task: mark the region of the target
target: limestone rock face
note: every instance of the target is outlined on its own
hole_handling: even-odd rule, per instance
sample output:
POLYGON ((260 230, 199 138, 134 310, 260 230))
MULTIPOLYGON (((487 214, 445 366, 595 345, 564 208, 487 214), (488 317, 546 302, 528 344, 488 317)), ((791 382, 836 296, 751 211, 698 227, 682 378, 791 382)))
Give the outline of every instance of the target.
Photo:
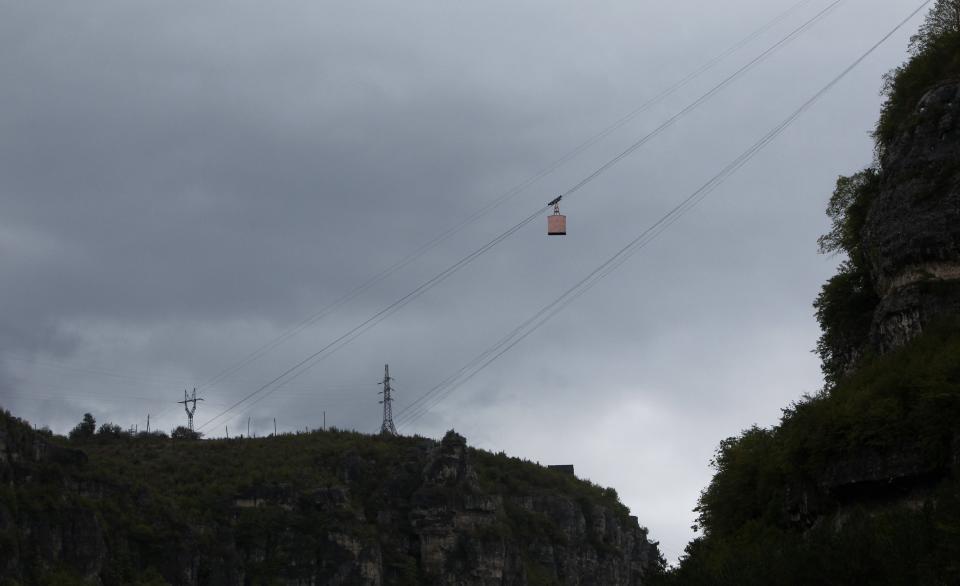
MULTIPOLYGON (((66 578, 106 586, 140 581, 190 586, 227 586, 264 583, 297 585, 368 586, 427 584, 458 586, 519 586, 544 583, 584 586, 641 586, 661 561, 657 546, 647 539, 647 532, 613 500, 588 496, 600 490, 558 473, 503 457, 504 470, 491 470, 493 455, 485 455, 486 476, 479 474, 473 459, 480 455, 453 431, 438 442, 417 438, 378 438, 379 446, 394 453, 388 466, 362 447, 335 453, 322 485, 305 485, 294 478, 250 484, 241 490, 223 493, 208 515, 182 514, 164 497, 124 483, 124 478, 99 477, 89 470, 96 462, 80 451, 55 446, 22 423, 0 413, 0 478, 7 492, 0 497, 0 583, 55 583, 66 578), (520 489, 503 490, 512 483, 502 479, 516 473, 540 479, 520 489), (52 499, 49 505, 37 506, 38 498, 52 499), (150 529, 159 523, 165 530, 150 529)), ((239 455, 246 449, 243 442, 234 442, 239 455)), ((162 448, 163 443, 153 443, 147 452, 162 448)))
POLYGON ((882 353, 900 347, 923 331, 925 326, 944 316, 951 315, 960 315, 960 279, 943 279, 931 277, 924 281, 913 283, 893 289, 883 298, 874 313, 874 322, 871 334, 871 345, 882 353))
MULTIPOLYGON (((17 534, 19 548, 29 550, 42 564, 66 563, 75 569, 77 576, 96 582, 107 556, 103 529, 98 517, 91 510, 76 506, 62 506, 54 519, 46 515, 35 506, 12 507, 9 498, 0 500, 0 535, 17 534)), ((87 459, 82 452, 49 444, 41 435, 17 420, 0 416, 0 486, 11 494, 19 486, 30 483, 35 475, 52 467, 82 465, 87 459)), ((22 575, 24 568, 20 556, 10 555, 9 543, 6 548, 0 548, 0 583, 5 577, 22 575)), ((53 477, 53 486, 65 492, 80 485, 68 483, 65 477, 53 477)))
POLYGON ((451 432, 438 445, 424 471, 424 483, 414 497, 415 508, 412 513, 412 525, 421 545, 420 557, 429 583, 455 586, 478 585, 484 586, 526 584, 533 578, 566 585, 640 585, 659 555, 655 545, 650 543, 635 519, 623 520, 608 510, 561 495, 549 494, 521 497, 485 494, 481 490, 463 438, 451 432), (501 531, 502 518, 512 514, 526 517, 549 528, 524 544, 501 531))
POLYGON ((960 282, 960 82, 951 82, 930 90, 919 103, 911 121, 889 146, 883 155, 880 193, 871 206, 862 235, 870 261, 876 290, 882 301, 876 311, 871 336, 871 345, 883 351, 898 347, 922 331, 925 325, 945 314, 958 314, 960 309, 957 287, 946 285, 960 282))

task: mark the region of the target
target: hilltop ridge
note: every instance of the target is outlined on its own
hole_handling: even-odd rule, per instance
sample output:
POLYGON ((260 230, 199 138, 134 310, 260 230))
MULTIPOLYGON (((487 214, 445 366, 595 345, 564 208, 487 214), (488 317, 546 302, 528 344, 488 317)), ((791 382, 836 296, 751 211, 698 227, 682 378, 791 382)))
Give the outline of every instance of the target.
POLYGON ((172 439, 156 435, 98 434, 71 442, 38 433, 7 413, 0 417, 0 553, 0 583, 57 584, 169 584, 182 585, 286 584, 375 585, 402 584, 499 585, 552 584, 641 585, 663 565, 657 546, 618 499, 615 491, 524 461, 467 447, 465 438, 451 431, 439 442, 419 437, 372 436, 335 430, 255 438, 211 440, 172 439))

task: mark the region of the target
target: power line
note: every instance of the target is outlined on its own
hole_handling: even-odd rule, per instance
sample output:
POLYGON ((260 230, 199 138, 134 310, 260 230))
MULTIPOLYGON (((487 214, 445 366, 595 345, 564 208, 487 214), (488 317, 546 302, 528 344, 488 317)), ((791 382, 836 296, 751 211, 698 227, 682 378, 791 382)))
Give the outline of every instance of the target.
POLYGON ((683 216, 769 144, 884 43, 928 5, 931 0, 926 0, 906 18, 898 24, 843 71, 784 120, 707 182, 597 268, 552 302, 545 306, 458 371, 427 392, 398 414, 396 420, 408 425, 416 421, 455 390, 535 331, 617 268, 683 216))
POLYGON ((486 215, 496 208, 517 196, 623 126, 632 121, 639 115, 673 94, 787 18, 791 14, 813 0, 800 0, 755 30, 678 81, 575 147, 530 177, 519 183, 487 204, 477 209, 460 222, 439 234, 399 261, 377 273, 304 320, 209 379, 197 388, 201 390, 216 383, 258 359, 287 340, 329 315, 360 294, 412 263, 437 246, 486 215))
POLYGON ((265 392, 248 406, 258 403, 304 373, 331 354, 352 341, 440 282, 444 280, 507 238, 538 217, 563 196, 575 193, 681 119, 703 104, 737 79, 821 20, 845 0, 835 0, 825 8, 786 35, 665 122, 591 173, 554 201, 536 211, 483 246, 469 254, 407 294, 288 369, 273 379, 247 395, 213 418, 200 426, 201 430, 262 392, 265 392), (267 389, 289 375, 288 379, 269 391, 267 389))
POLYGON ((279 386, 268 392, 257 401, 266 397, 305 372, 314 365, 385 319, 427 291, 445 280, 540 216, 547 210, 548 206, 543 206, 513 226, 423 283, 399 299, 376 313, 285 371, 235 403, 212 419, 199 426, 201 430, 211 423, 265 390, 285 377, 293 375, 279 386), (308 367, 292 374, 304 366, 308 367))
POLYGON ((561 195, 559 199, 572 195, 594 180, 684 117, 728 86, 737 79, 818 22, 838 6, 844 0, 835 0, 826 7, 740 68, 650 132, 595 170, 561 195))
POLYGON ((753 59, 652 131, 631 145, 626 149, 602 165, 568 190, 561 194, 560 198, 566 198, 577 192, 600 176, 691 112, 710 99, 754 67, 765 60, 781 48, 813 26, 836 8, 843 0, 834 0, 832 3, 753 59))
MULTIPOLYGON (((427 252, 502 204, 518 195, 618 129, 630 122, 640 114, 673 94, 784 20, 791 14, 813 0, 800 0, 701 66, 591 137, 540 171, 474 212, 462 221, 434 238, 403 259, 362 283, 320 311, 247 356, 239 362, 225 369, 199 386, 198 391, 214 385, 265 354, 294 335, 331 313, 353 298, 421 257, 427 252)), ((88 368, 64 364, 48 363, 58 368, 131 380, 147 381, 151 379, 131 374, 102 369, 88 368)), ((37 361, 7 354, 12 359, 37 361)), ((186 382, 186 379, 170 377, 170 381, 186 382)))

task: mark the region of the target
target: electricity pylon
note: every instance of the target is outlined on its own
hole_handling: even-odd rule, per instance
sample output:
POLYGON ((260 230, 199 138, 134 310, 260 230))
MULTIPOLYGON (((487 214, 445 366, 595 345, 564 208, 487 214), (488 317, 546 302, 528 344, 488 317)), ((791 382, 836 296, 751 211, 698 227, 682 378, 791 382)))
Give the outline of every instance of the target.
POLYGON ((185 389, 184 394, 184 400, 176 403, 183 404, 188 418, 188 428, 190 431, 194 431, 194 415, 197 405, 197 401, 203 401, 204 399, 196 397, 197 388, 194 388, 191 396, 189 395, 185 389), (187 407, 189 403, 191 407, 187 407))
POLYGON ((380 394, 383 394, 383 400, 379 402, 384 405, 383 416, 383 420, 380 432, 386 435, 397 435, 397 431, 393 420, 392 413, 391 380, 393 380, 389 375, 389 365, 385 365, 384 378, 381 383, 384 387, 380 394))

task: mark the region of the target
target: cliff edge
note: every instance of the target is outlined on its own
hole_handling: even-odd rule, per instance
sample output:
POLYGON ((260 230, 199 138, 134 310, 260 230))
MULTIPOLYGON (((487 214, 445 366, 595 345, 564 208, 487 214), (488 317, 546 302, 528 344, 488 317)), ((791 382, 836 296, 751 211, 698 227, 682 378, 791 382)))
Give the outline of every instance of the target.
POLYGON ((885 77, 885 101, 875 133, 877 158, 871 167, 839 180, 827 210, 833 226, 819 241, 821 252, 844 255, 837 272, 823 287, 814 305, 822 333, 816 349, 822 360, 826 386, 782 409, 781 423, 772 428, 753 427, 721 442, 711 463, 716 472, 696 505, 698 536, 688 546, 679 566, 656 578, 654 583, 673 585, 808 585, 812 584, 929 585, 960 584, 960 0, 937 0, 911 45, 911 59, 885 77))
POLYGON ((861 236, 869 259, 873 285, 880 301, 874 313, 870 339, 871 346, 883 352, 902 346, 942 316, 960 314, 960 81, 950 81, 928 90, 918 102, 909 122, 885 150, 881 163, 880 188, 870 207, 861 236))
POLYGON ((439 442, 421 438, 368 436, 342 431, 319 431, 256 439, 179 440, 147 435, 97 436, 63 447, 64 440, 39 433, 5 413, 0 420, 0 584, 162 584, 185 585, 298 584, 360 585, 435 584, 455 586, 552 584, 641 586, 663 565, 658 549, 612 491, 532 463, 468 448, 464 438, 451 431, 439 442))

